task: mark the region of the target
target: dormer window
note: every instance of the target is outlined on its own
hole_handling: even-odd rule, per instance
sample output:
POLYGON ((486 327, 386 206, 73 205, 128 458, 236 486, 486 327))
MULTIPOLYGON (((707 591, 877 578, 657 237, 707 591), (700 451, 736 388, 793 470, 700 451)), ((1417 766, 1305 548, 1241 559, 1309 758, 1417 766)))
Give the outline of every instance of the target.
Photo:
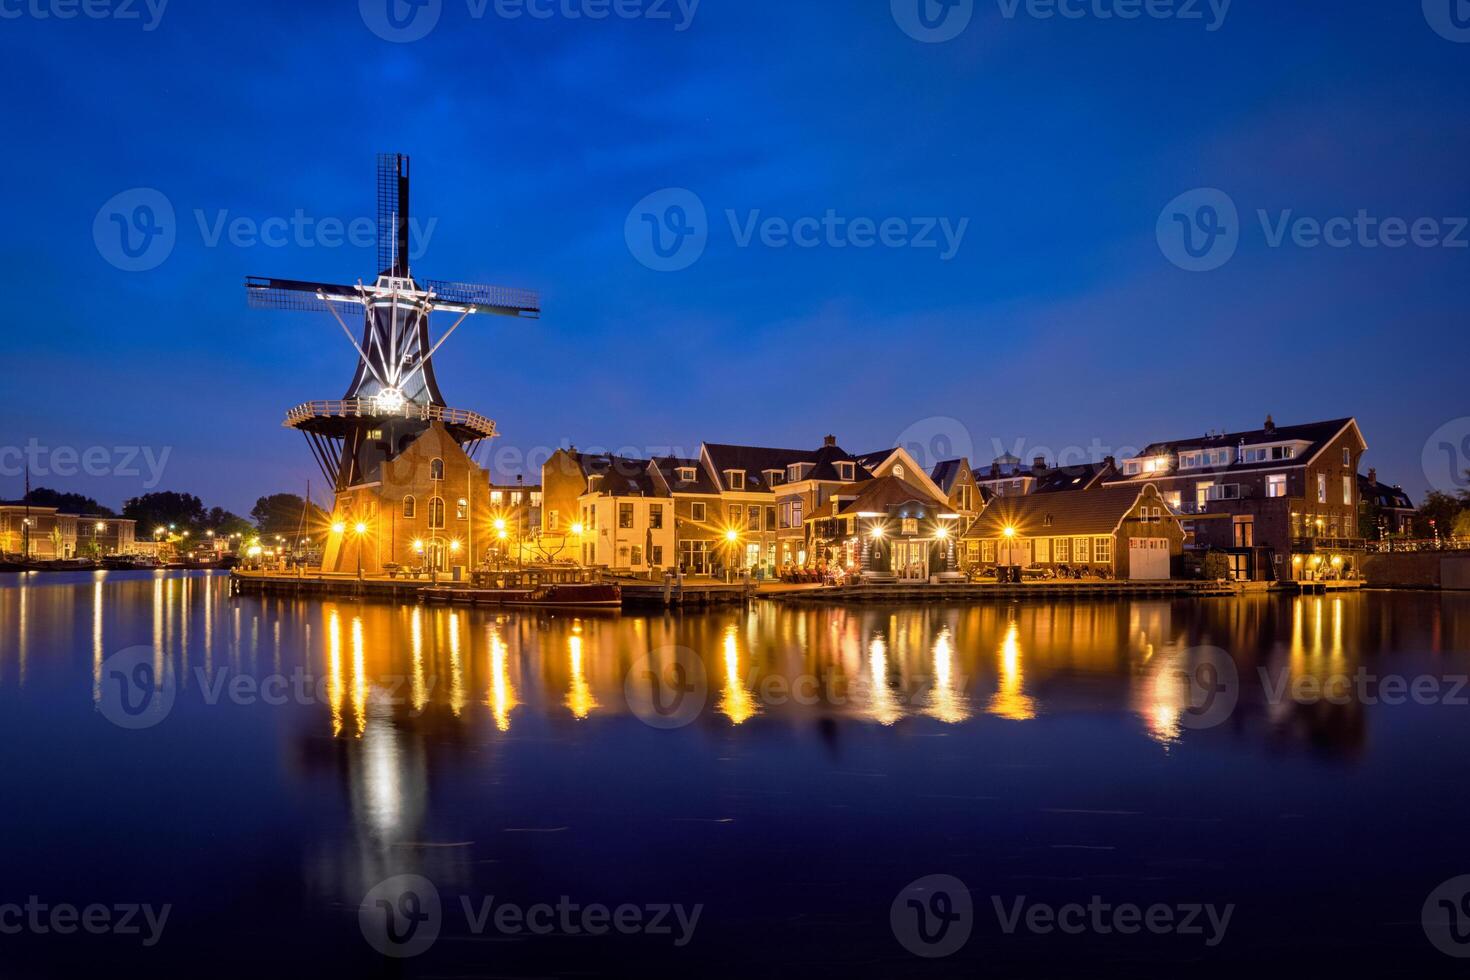
POLYGON ((745 472, 741 470, 725 470, 726 484, 728 489, 734 491, 743 491, 745 488, 745 472))
POLYGON ((769 487, 774 487, 782 483, 784 474, 782 470, 778 469, 769 469, 762 472, 769 487))
POLYGON ((844 461, 836 463, 839 479, 845 482, 850 482, 854 480, 855 467, 855 463, 848 461, 844 461))
POLYGON ((602 486, 603 476, 599 474, 588 476, 588 488, 589 492, 600 492, 602 486))
POLYGON ((678 482, 685 483, 691 483, 696 481, 697 475, 697 470, 693 467, 679 467, 676 471, 676 478, 678 482))

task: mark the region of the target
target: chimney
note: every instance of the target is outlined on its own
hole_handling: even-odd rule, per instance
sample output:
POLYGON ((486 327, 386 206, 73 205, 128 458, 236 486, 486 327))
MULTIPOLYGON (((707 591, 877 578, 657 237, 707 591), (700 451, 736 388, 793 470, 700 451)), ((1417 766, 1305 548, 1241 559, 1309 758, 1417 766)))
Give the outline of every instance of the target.
POLYGON ((835 435, 830 435, 830 434, 824 437, 824 447, 834 447, 838 444, 835 435))
POLYGON ((1116 470, 1116 460, 1114 456, 1109 455, 1104 457, 1103 462, 1106 468, 1110 470, 1116 470))
POLYGON ((1377 485, 1378 481, 1376 468, 1369 467, 1367 478, 1370 484, 1377 485))
POLYGON ((1276 426, 1272 415, 1268 413, 1265 421, 1264 430, 1267 434, 1274 434, 1276 430, 1276 426))
POLYGON ((1033 473, 1038 476, 1046 472, 1047 468, 1046 461, 1044 456, 1036 456, 1033 460, 1033 473))

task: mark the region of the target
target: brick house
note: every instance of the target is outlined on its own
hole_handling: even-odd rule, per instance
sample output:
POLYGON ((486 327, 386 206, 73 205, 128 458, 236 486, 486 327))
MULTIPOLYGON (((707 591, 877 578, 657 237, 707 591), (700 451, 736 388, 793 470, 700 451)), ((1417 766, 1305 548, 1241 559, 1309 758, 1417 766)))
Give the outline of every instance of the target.
POLYGON ((1223 551, 1229 558, 1237 579, 1282 580, 1312 576, 1322 565, 1352 562, 1365 546, 1358 534, 1358 464, 1367 446, 1354 418, 1278 427, 1269 415, 1262 429, 1153 443, 1136 457, 1123 461, 1105 486, 1156 484, 1170 508, 1181 514, 1191 549, 1223 551))
POLYGON ((1158 580, 1180 576, 1185 533, 1178 516, 1171 509, 1155 484, 1143 484, 999 497, 991 503, 963 536, 966 565, 984 568, 1007 566, 1104 570, 1115 579, 1158 580))
POLYGON ((686 575, 711 575, 727 543, 723 528, 723 511, 719 489, 702 458, 669 457, 654 458, 651 474, 660 492, 672 501, 677 565, 686 575))
POLYGON ((580 564, 636 574, 647 574, 674 567, 676 560, 675 501, 661 482, 651 460, 602 453, 591 454, 572 449, 555 452, 542 467, 543 534, 571 534, 580 564))
POLYGON ((1370 468, 1366 476, 1360 474, 1358 480, 1360 503, 1359 533, 1366 538, 1376 540, 1391 536, 1412 536, 1414 518, 1417 512, 1408 494, 1398 485, 1389 486, 1378 481, 1376 468, 1370 468))

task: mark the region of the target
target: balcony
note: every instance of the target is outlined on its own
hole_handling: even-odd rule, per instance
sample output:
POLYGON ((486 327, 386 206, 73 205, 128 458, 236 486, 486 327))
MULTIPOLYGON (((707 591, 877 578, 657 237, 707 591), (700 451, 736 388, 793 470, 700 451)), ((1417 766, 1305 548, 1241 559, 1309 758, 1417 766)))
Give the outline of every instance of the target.
POLYGON ((1365 538, 1346 537, 1310 536, 1312 537, 1293 537, 1292 542, 1292 551, 1302 553, 1348 551, 1362 552, 1367 550, 1367 542, 1365 538))

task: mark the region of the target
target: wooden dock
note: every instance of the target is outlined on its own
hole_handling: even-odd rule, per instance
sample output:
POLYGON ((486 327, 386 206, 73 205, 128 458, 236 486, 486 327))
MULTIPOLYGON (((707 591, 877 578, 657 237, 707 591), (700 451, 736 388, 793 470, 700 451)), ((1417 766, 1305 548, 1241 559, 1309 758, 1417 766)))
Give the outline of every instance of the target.
POLYGON ((1098 580, 1061 580, 1057 581, 1011 583, 954 583, 902 582, 894 584, 860 584, 763 593, 761 597, 786 602, 855 603, 878 602, 967 602, 991 600, 1156 597, 1191 598, 1240 595, 1243 590, 1234 583, 1188 581, 1161 581, 1145 582, 1098 580))
POLYGON ((1288 581, 1279 583, 1280 588, 1284 591, 1301 595, 1322 595, 1332 593, 1358 591, 1364 587, 1364 582, 1360 580, 1333 580, 1329 581, 1288 581))

